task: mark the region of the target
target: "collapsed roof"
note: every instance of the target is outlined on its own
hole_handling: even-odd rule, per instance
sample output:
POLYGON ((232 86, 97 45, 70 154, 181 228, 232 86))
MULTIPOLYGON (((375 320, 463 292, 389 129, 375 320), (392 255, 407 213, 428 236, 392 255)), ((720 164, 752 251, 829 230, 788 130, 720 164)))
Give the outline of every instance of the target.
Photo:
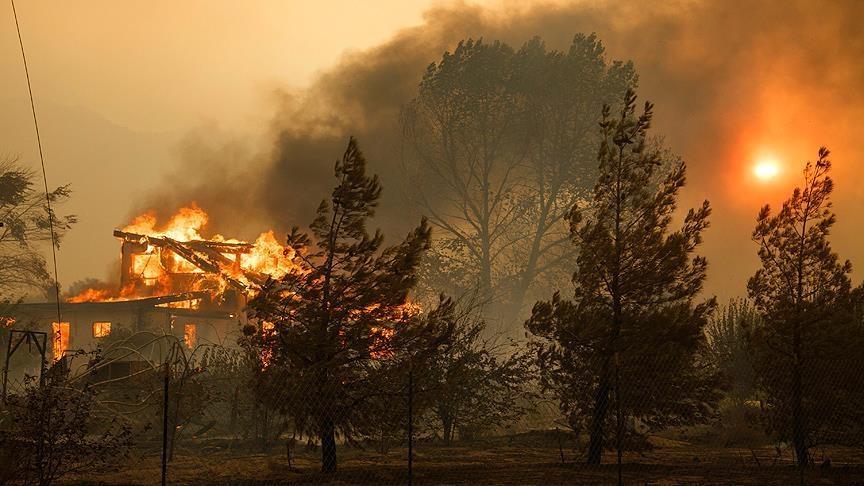
POLYGON ((260 286, 264 284, 268 279, 267 275, 242 268, 240 264, 240 255, 249 253, 253 247, 252 243, 203 240, 180 241, 166 236, 152 236, 128 232, 115 229, 113 235, 124 242, 137 245, 141 248, 154 247, 168 249, 204 272, 221 276, 227 283, 241 292, 245 292, 249 290, 247 285, 235 276, 243 275, 248 281, 260 286), (235 259, 228 258, 225 254, 235 254, 235 259))

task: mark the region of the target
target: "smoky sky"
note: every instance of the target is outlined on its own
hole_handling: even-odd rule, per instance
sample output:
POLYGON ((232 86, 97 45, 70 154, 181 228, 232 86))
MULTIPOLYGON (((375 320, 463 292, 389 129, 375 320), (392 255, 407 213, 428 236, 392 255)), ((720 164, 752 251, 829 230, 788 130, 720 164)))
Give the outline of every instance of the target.
POLYGON ((857 123, 864 118, 864 62, 864 38, 859 23, 864 16, 864 2, 756 1, 584 2, 573 5, 555 3, 492 9, 466 4, 440 6, 427 12, 421 25, 403 30, 375 48, 346 54, 339 63, 321 72, 305 90, 277 90, 270 97, 274 112, 269 143, 256 148, 202 129, 190 135, 181 146, 182 161, 169 176, 171 182, 137 204, 135 210, 155 207, 166 213, 193 200, 212 214, 213 230, 246 235, 269 226, 281 231, 310 223, 319 202, 333 188, 333 163, 342 152, 350 135, 357 137, 373 171, 381 176, 385 192, 375 221, 393 242, 420 218, 404 202, 407 188, 401 173, 399 113, 402 106, 414 97, 424 69, 463 39, 501 40, 516 48, 537 35, 552 49, 566 50, 575 33, 597 33, 607 49, 607 60, 633 60, 639 75, 639 97, 655 102, 655 132, 688 163, 688 184, 682 195, 682 210, 709 198, 715 211, 701 251, 711 264, 706 291, 724 297, 741 294, 757 263, 750 235, 758 208, 766 202, 776 206, 798 181, 804 161, 815 157, 819 145, 827 145, 834 153, 838 223, 832 239, 840 255, 864 266, 857 218, 864 206, 859 170, 864 152, 859 145, 857 123), (784 161, 781 176, 769 184, 756 184, 748 169, 761 152, 770 152, 784 161))

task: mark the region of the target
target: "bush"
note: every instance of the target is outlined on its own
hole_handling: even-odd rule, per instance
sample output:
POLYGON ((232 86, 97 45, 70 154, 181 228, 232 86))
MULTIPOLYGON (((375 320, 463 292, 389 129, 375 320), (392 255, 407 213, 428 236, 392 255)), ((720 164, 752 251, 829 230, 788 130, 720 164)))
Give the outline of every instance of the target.
POLYGON ((126 457, 131 443, 131 429, 127 426, 118 424, 115 418, 107 420, 96 415, 96 394, 90 387, 76 388, 69 380, 68 370, 58 364, 47 370, 45 380, 41 384, 30 378, 20 393, 8 396, 0 426, 0 459, 3 463, 3 479, 11 479, 29 483, 50 484, 68 474, 83 471, 90 471, 126 457))

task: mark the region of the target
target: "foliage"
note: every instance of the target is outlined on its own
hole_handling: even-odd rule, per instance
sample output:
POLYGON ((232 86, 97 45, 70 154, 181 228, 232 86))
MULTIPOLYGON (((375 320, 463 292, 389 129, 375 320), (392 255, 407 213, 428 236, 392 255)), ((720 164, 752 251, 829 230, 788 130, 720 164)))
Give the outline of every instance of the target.
MULTIPOLYGON (((0 230, 0 293, 7 296, 31 289, 49 289, 53 285, 39 246, 51 240, 46 195, 35 187, 36 175, 34 171, 23 168, 16 159, 0 160, 0 221, 4 222, 0 230)), ((47 199, 51 201, 55 241, 58 246, 65 233, 76 223, 77 219, 74 215, 60 216, 53 211, 70 197, 71 192, 67 184, 50 191, 47 199)))
POLYGON ((512 323, 521 313, 524 301, 531 292, 544 291, 566 278, 566 264, 572 260, 573 248, 569 245, 566 218, 569 209, 590 187, 597 110, 637 81, 631 63, 606 63, 603 46, 595 35, 576 35, 568 52, 547 50, 540 38, 534 38, 517 51, 502 42, 464 41, 426 69, 417 97, 403 109, 402 120, 406 167, 415 184, 414 201, 439 231, 424 272, 424 283, 434 295, 442 290, 454 296, 476 290, 498 310, 493 315, 512 323))
POLYGON ((612 118, 608 105, 603 109, 598 179, 588 208, 575 207, 570 215, 572 237, 578 248, 577 269, 573 275, 575 294, 572 302, 555 293, 551 301, 537 302, 526 327, 537 338, 533 345, 539 357, 542 383, 556 395, 574 430, 590 428, 589 463, 598 463, 606 440, 606 428, 612 420, 609 412, 612 390, 622 416, 618 421, 619 448, 623 437, 623 420, 638 421, 652 429, 669 425, 692 423, 703 418, 716 398, 716 376, 702 357, 705 341, 703 330, 714 301, 695 303, 705 277, 707 260, 693 254, 708 223, 710 211, 707 201, 699 208, 688 212, 680 229, 670 230, 678 192, 685 185, 685 164, 678 159, 665 174, 657 174, 662 152, 645 143, 652 116, 652 105, 647 102, 641 115, 635 116, 635 93, 627 90, 619 116, 612 118))
POLYGON ((848 441, 852 424, 860 423, 864 385, 857 371, 864 347, 864 335, 859 313, 862 291, 852 289, 850 261, 841 261, 831 248, 828 237, 835 220, 830 199, 834 184, 829 175, 831 164, 828 150, 822 147, 815 163, 807 162, 803 172, 803 188, 796 188, 775 216, 767 205, 760 211, 753 237, 759 248, 761 267, 748 282, 748 291, 764 322, 752 336, 761 387, 766 395, 770 431, 780 439, 794 443, 799 466, 805 466, 809 460, 808 449, 818 443, 828 441, 848 441))
POLYGON ((0 449, 17 456, 17 461, 11 462, 15 470, 5 470, 3 474, 10 474, 27 483, 49 484, 71 473, 90 471, 123 459, 131 445, 131 429, 115 419, 106 420, 97 414, 96 392, 90 387, 75 388, 69 381, 68 370, 59 363, 47 370, 43 385, 31 380, 22 393, 9 395, 3 416, 0 449))
POLYGON ((711 315, 706 330, 708 341, 708 356, 723 376, 729 391, 728 396, 736 404, 740 405, 749 400, 753 399, 757 389, 754 359, 749 339, 750 334, 760 326, 761 320, 756 310, 750 302, 740 299, 732 299, 725 305, 719 308, 711 315))
POLYGON ((239 434, 243 438, 253 437, 265 451, 270 448, 282 433, 292 425, 285 402, 290 398, 287 394, 291 391, 290 371, 282 367, 270 365, 272 358, 275 335, 272 329, 262 329, 250 324, 243 328, 243 336, 240 340, 241 351, 225 352, 229 359, 215 370, 216 376, 224 378, 228 385, 223 392, 231 394, 223 399, 230 403, 230 428, 235 435, 239 434))
POLYGON ((285 384, 282 407, 294 419, 299 430, 317 435, 322 443, 322 470, 329 472, 336 469, 336 433, 350 440, 371 430, 373 422, 371 399, 383 390, 370 385, 380 379, 387 360, 394 359, 431 334, 414 320, 406 301, 409 290, 414 286, 420 258, 429 245, 430 231, 425 220, 398 245, 382 249, 383 237, 377 230, 371 237, 366 231, 366 220, 374 214, 381 190, 377 177, 365 175, 366 161, 352 137, 342 158, 336 163, 335 173, 338 183, 329 200, 322 201, 309 235, 294 229, 288 239, 288 245, 298 252, 298 267, 277 281, 270 282, 250 304, 250 317, 272 325, 274 331, 270 340, 272 352, 268 365, 277 370, 285 384))
POLYGON ((447 337, 423 365, 423 370, 418 380, 425 389, 421 393, 432 414, 445 443, 449 445, 458 431, 461 439, 491 428, 508 424, 522 416, 527 410, 531 396, 528 390, 532 359, 530 354, 517 343, 510 341, 501 344, 492 339, 485 338, 486 324, 479 315, 477 306, 468 300, 458 303, 443 299, 438 308, 441 318, 450 323, 451 331, 447 337))

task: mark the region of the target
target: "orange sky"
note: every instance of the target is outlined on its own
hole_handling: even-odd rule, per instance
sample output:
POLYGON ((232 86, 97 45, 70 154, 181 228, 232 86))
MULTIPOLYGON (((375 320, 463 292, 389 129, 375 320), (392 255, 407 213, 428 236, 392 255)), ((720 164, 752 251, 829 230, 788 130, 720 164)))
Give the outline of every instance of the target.
MULTIPOLYGON (((118 249, 111 235, 112 228, 126 222, 135 201, 162 181, 161 175, 180 158, 178 144, 188 133, 201 128, 257 140, 267 137, 275 89, 299 88, 310 82, 316 72, 336 62, 344 52, 366 48, 385 40, 401 27, 419 23, 430 1, 375 0, 373 9, 360 2, 341 0, 325 2, 284 1, 162 0, 52 2, 47 0, 19 0, 16 5, 28 57, 51 185, 71 182, 75 195, 65 209, 79 215, 80 221, 63 246, 60 255, 61 280, 66 284, 90 276, 104 277, 118 249)), ((7 1, 0 8, 0 99, 4 108, 0 118, 0 154, 18 155, 27 165, 37 166, 38 154, 11 7, 7 1)))
MULTIPOLYGON (((306 97, 302 109, 335 107, 345 112, 336 139, 348 130, 365 132, 374 153, 382 128, 415 85, 425 66, 465 36, 500 38, 516 46, 539 34, 554 48, 565 48, 575 32, 596 32, 608 47, 609 59, 633 59, 640 76, 640 96, 656 102, 656 130, 690 165, 689 184, 681 200, 688 208, 708 197, 715 209, 703 250, 711 265, 707 290, 723 297, 741 294, 756 265, 755 248, 748 238, 760 204, 779 202, 791 191, 805 159, 815 157, 819 145, 827 144, 834 153, 838 222, 834 235, 835 249, 859 267, 864 267, 859 221, 864 205, 859 121, 864 119, 863 33, 856 23, 864 14, 864 3, 841 0, 824 4, 803 0, 750 2, 731 0, 681 0, 652 4, 637 1, 525 2, 446 3, 393 1, 350 2, 252 1, 76 1, 19 0, 18 6, 43 133, 50 183, 71 182, 76 193, 67 208, 82 219, 60 251, 61 280, 65 285, 88 276, 107 277, 118 249, 110 229, 124 224, 143 202, 165 194, 166 175, 180 169, 186 179, 210 185, 222 199, 244 197, 232 177, 217 178, 221 165, 207 165, 216 159, 253 172, 294 154, 272 154, 275 131, 309 124, 284 95, 306 97), (770 182, 757 182, 751 173, 754 160, 764 151, 775 155, 782 164, 780 175, 770 182), (195 174, 184 159, 202 159, 195 174), (379 78, 408 71, 412 75, 392 80, 379 78), (353 103, 354 90, 370 101, 353 103), (368 112, 374 99, 382 113, 368 112)), ((35 167, 38 161, 11 7, 0 8, 0 153, 19 154, 24 162, 35 167)), ((313 170, 328 175, 333 154, 313 153, 323 166, 313 170)))

